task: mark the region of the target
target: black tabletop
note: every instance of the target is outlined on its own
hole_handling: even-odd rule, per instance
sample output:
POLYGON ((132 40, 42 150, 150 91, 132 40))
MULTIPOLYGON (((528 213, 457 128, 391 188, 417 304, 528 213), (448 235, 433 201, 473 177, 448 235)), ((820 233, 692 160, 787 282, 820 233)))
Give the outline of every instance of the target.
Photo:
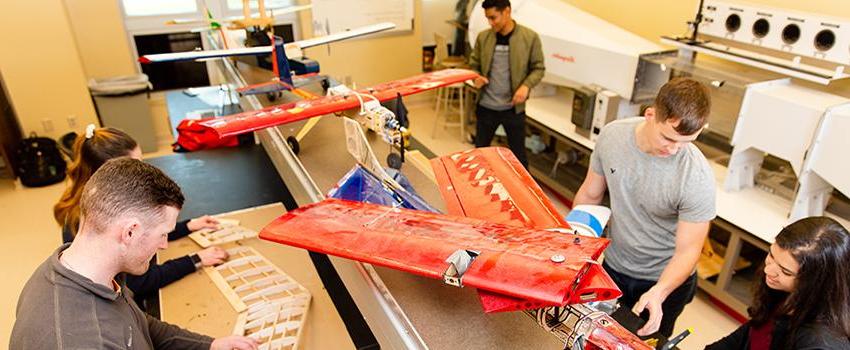
POLYGON ((214 214, 285 201, 289 195, 275 168, 261 145, 249 145, 240 147, 214 149, 188 153, 181 153, 149 159, 147 162, 156 166, 173 179, 181 188, 186 199, 184 206, 180 214, 180 220, 189 219, 207 214, 214 214))

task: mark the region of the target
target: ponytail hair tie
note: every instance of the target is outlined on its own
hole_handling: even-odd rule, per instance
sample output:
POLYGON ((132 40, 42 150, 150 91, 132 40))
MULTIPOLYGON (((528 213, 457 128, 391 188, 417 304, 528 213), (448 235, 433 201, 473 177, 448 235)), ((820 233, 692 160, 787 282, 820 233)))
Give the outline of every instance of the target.
POLYGON ((93 124, 88 124, 86 128, 85 138, 87 139, 91 139, 94 135, 94 130, 95 132, 96 126, 93 124))

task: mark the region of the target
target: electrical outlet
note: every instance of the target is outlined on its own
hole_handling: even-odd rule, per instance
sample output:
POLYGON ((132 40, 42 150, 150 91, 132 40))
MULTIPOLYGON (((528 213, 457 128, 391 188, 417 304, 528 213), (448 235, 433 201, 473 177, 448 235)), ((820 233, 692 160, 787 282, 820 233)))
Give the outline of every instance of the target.
POLYGON ((43 129, 45 133, 50 133, 54 131, 54 125, 52 120, 50 119, 44 118, 46 119, 42 119, 42 123, 43 129))
POLYGON ((77 120, 75 115, 72 114, 67 117, 67 121, 68 127, 72 129, 77 127, 77 120))

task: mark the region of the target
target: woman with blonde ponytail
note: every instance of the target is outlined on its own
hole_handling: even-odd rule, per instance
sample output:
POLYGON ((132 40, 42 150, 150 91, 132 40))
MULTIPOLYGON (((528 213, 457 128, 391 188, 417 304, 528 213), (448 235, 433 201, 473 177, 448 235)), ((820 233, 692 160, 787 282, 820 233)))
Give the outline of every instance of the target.
MULTIPOLYGON (((68 170, 68 187, 54 207, 54 217, 62 229, 63 242, 67 244, 73 240, 80 226, 80 213, 79 204, 84 186, 97 169, 110 159, 121 157, 142 158, 142 152, 136 141, 123 131, 113 128, 98 128, 89 124, 83 137, 78 137, 74 144, 74 158, 68 170)), ((227 259, 227 254, 222 248, 211 247, 187 256, 167 261, 162 264, 151 263, 147 272, 139 276, 126 275, 126 284, 134 293, 137 304, 144 309, 143 300, 155 295, 159 289, 193 272, 199 267, 217 265, 227 259)), ((191 232, 205 228, 218 228, 218 221, 210 216, 204 216, 190 220, 178 222, 175 229, 168 236, 169 241, 186 236, 191 232)))

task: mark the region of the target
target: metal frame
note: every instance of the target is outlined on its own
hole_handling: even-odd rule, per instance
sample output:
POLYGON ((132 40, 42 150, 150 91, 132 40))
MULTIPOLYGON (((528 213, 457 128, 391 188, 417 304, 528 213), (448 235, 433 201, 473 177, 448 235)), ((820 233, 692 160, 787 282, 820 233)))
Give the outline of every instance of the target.
POLYGON ((730 233, 729 241, 724 256, 724 263, 719 273, 715 282, 700 278, 697 279, 698 286, 710 295, 741 315, 746 317, 749 303, 741 300, 728 291, 735 270, 734 268, 740 255, 742 243, 746 242, 766 252, 769 251, 769 244, 728 222, 722 219, 718 218, 711 223, 730 233))
POLYGON ((710 42, 700 43, 694 43, 688 42, 684 39, 677 39, 669 37, 661 37, 661 43, 673 46, 679 49, 682 56, 690 56, 690 53, 696 52, 770 71, 824 85, 828 85, 832 82, 850 77, 839 69, 833 71, 809 65, 798 63, 748 51, 710 42))

